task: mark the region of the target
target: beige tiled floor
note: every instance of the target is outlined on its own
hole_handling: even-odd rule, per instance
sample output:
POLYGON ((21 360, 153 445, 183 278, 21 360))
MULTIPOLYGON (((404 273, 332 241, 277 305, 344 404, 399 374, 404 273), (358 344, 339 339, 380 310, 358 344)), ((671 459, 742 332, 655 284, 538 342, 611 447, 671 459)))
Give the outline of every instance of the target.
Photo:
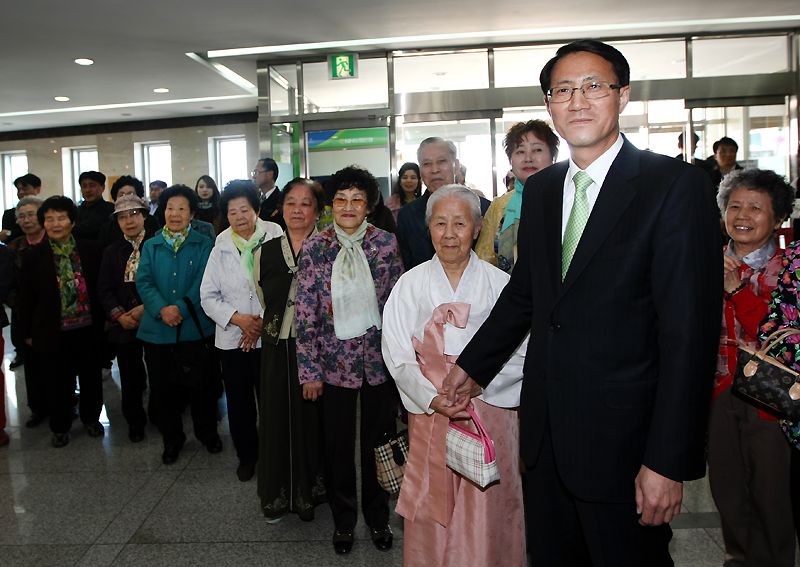
MULTIPOLYGON (((73 427, 73 439, 65 449, 54 450, 50 445, 50 433, 46 423, 32 430, 21 426, 28 417, 22 374, 8 371, 13 351, 5 329, 6 350, 2 368, 6 376, 6 400, 11 444, 0 450, 0 567, 102 566, 279 566, 306 565, 402 566, 403 520, 392 514, 396 546, 385 554, 372 547, 365 526, 359 522, 353 554, 348 558, 335 557, 329 541, 333 526, 328 506, 318 507, 316 520, 306 524, 293 515, 274 525, 267 524, 260 512, 255 480, 243 484, 235 478, 236 460, 225 417, 219 426, 225 449, 220 455, 209 455, 191 435, 176 465, 164 466, 161 462, 162 443, 156 429, 148 425, 146 441, 132 445, 127 438, 127 427, 119 409, 119 388, 116 367, 111 379, 104 381, 106 437, 101 440, 89 438, 79 426, 73 427)), ((676 565, 688 567, 720 566, 724 558, 718 519, 705 479, 685 485, 684 513, 673 523, 674 537, 671 548, 676 565)))

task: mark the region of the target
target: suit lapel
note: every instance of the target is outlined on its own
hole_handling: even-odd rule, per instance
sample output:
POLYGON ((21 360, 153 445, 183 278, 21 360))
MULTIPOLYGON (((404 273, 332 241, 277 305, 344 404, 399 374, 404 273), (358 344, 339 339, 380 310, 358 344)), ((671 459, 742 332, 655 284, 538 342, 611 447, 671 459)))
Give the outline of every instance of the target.
MULTIPOLYGON (((639 160, 636 148, 625 139, 623 146, 608 172, 572 260, 564 281, 559 290, 557 301, 568 291, 603 244, 635 196, 638 188, 629 181, 638 174, 639 160)), ((561 247, 557 247, 560 253, 561 247)))
POLYGON ((554 176, 546 184, 546 189, 543 193, 543 221, 545 240, 545 248, 547 255, 547 263, 552 284, 553 296, 557 295, 557 291, 561 283, 561 235, 563 194, 564 180, 569 167, 569 162, 567 161, 562 164, 557 164, 550 167, 546 172, 550 169, 554 170, 554 176))

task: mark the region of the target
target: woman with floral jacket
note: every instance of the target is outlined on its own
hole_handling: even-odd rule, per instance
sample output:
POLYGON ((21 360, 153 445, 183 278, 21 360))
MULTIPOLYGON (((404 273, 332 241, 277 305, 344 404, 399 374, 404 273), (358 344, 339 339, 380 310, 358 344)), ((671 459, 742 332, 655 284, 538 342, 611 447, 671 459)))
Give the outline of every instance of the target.
POLYGON ((380 187, 376 179, 366 170, 351 166, 333 174, 325 190, 333 206, 334 222, 329 228, 305 241, 299 263, 295 311, 298 372, 305 399, 315 400, 322 395, 324 462, 327 493, 335 524, 333 543, 336 554, 347 554, 352 546, 357 518, 357 501, 355 455, 357 398, 361 397, 361 498, 362 508, 374 545, 382 551, 392 546, 392 533, 389 527, 389 496, 377 482, 373 448, 385 433, 393 429, 394 384, 388 381, 381 354, 381 318, 386 300, 403 271, 394 236, 367 223, 366 216, 378 203, 380 187))

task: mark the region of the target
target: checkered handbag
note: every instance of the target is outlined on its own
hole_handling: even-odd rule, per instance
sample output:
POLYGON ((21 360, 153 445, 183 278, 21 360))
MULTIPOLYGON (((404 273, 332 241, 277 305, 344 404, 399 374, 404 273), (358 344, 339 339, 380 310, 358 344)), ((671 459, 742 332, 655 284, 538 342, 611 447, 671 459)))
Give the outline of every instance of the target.
POLYGON ((394 435, 386 434, 380 444, 374 448, 378 481, 382 488, 388 492, 395 493, 400 491, 409 451, 409 444, 408 429, 405 429, 394 435))
POLYGON ((480 420, 472 408, 468 407, 467 410, 476 425, 477 434, 465 430, 457 425, 455 421, 450 421, 446 438, 446 464, 450 469, 474 482, 483 488, 500 479, 493 443, 480 420))
POLYGON ((800 330, 782 328, 774 332, 765 339, 762 348, 757 351, 737 341, 728 341, 738 343, 737 365, 733 378, 732 386, 734 391, 753 399, 792 421, 800 421, 800 375, 766 353, 790 335, 800 335, 800 330))

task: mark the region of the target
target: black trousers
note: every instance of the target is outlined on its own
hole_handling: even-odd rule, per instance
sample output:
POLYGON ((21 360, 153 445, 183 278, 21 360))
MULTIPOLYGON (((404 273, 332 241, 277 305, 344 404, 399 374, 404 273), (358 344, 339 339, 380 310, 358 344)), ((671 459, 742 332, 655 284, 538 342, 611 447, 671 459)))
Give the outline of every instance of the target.
MULTIPOLYGON (((674 565, 668 549, 673 532, 667 523, 654 528, 639 525, 635 501, 624 503, 602 503, 579 500, 565 487, 558 472, 554 457, 551 436, 548 426, 537 463, 533 466, 526 464, 528 539, 534 565, 538 567, 657 567, 674 565)), ((634 487, 632 481, 631 490, 633 497, 634 487)))
POLYGON ((46 357, 40 354, 38 355, 31 346, 23 343, 25 383, 27 399, 27 404, 33 414, 47 415, 49 411, 47 397, 47 387, 45 379, 45 374, 43 366, 46 357))
POLYGON ((388 525, 389 515, 389 493, 383 490, 377 481, 374 448, 384 434, 394 430, 394 413, 393 382, 389 381, 377 386, 370 386, 365 379, 360 389, 352 389, 324 384, 322 409, 323 421, 323 451, 326 491, 337 530, 349 530, 355 529, 358 511, 355 458, 356 426, 356 405, 360 393, 361 399, 361 421, 360 426, 362 511, 368 526, 378 528, 388 525))
POLYGON ((102 372, 95 335, 91 327, 84 327, 78 329, 62 331, 60 337, 60 346, 57 353, 35 353, 31 358, 38 357, 42 368, 46 390, 47 404, 50 414, 50 428, 55 433, 64 433, 70 430, 72 422, 72 413, 75 401, 75 377, 78 377, 80 388, 80 419, 85 424, 98 422, 103 405, 102 382, 102 372))
POLYGON ((143 404, 143 394, 147 387, 147 374, 143 358, 144 352, 144 343, 136 339, 128 343, 113 343, 116 349, 121 385, 121 405, 123 414, 130 428, 144 428, 147 423, 147 417, 143 404))
POLYGON ((238 348, 229 350, 219 350, 225 387, 231 435, 239 459, 242 464, 255 464, 258 460, 258 415, 257 402, 260 398, 261 382, 261 348, 245 352, 238 348))
POLYGON ((175 383, 169 378, 173 344, 155 344, 145 342, 145 356, 151 391, 151 402, 154 406, 155 423, 162 436, 165 446, 182 446, 186 439, 183 427, 182 414, 187 401, 190 405, 195 437, 202 443, 206 444, 217 438, 217 409, 216 402, 219 397, 218 392, 213 388, 208 386, 202 389, 191 389, 175 383))

